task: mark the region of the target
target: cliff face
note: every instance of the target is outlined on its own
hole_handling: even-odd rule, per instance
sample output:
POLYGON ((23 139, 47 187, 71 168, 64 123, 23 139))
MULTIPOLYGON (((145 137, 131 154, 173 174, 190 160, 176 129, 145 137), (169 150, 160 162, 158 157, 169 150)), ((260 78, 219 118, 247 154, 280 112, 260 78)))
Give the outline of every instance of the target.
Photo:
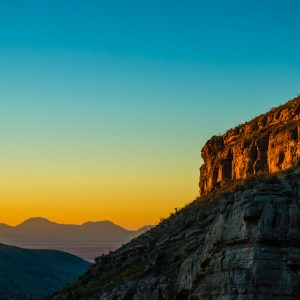
POLYGON ((300 299, 300 165, 296 165, 299 155, 299 99, 295 99, 283 106, 227 133, 222 137, 214 137, 207 143, 202 152, 205 163, 202 169, 200 186, 204 195, 141 236, 108 255, 97 258, 95 266, 75 283, 52 297, 53 300, 73 299, 108 300, 254 300, 291 300, 300 299), (262 172, 263 176, 251 176, 262 172), (215 188, 219 182, 220 188, 215 188), (275 174, 269 173, 281 171, 275 174))
POLYGON ((252 299, 265 300, 269 299, 286 300, 299 299, 300 291, 300 167, 275 176, 257 179, 222 195, 218 193, 209 197, 199 199, 145 234, 132 241, 118 250, 106 256, 99 257, 93 269, 68 288, 54 296, 50 299, 57 299, 146 300, 180 299, 207 300, 248 300, 252 299))
POLYGON ((284 105, 271 110, 267 113, 258 117, 251 121, 230 130, 222 136, 215 136, 210 139, 203 148, 201 152, 204 163, 200 169, 200 193, 204 194, 225 183, 229 180, 235 180, 244 179, 250 176, 263 173, 272 173, 287 169, 296 165, 300 156, 300 96, 284 105))

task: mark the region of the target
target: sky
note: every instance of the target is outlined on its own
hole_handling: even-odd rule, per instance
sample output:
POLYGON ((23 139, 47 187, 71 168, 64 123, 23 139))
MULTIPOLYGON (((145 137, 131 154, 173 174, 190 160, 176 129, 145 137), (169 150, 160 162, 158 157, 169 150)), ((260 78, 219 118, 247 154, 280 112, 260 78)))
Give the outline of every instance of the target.
POLYGON ((132 230, 147 224, 157 224, 161 218, 190 202, 198 195, 199 168, 201 164, 200 149, 211 136, 224 133, 227 129, 244 122, 300 94, 300 32, 299 28, 300 2, 292 0, 237 1, 233 0, 203 1, 199 0, 87 1, 72 0, 18 1, 0 1, 0 199, 1 207, 0 222, 14 225, 29 217, 40 216, 62 223, 82 223, 86 221, 109 220, 132 230))

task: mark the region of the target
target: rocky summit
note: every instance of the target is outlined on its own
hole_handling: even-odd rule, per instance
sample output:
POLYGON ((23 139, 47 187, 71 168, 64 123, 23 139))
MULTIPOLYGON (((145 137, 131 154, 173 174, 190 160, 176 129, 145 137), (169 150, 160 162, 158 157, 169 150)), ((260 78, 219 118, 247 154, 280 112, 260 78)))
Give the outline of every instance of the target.
POLYGON ((161 300, 165 299, 192 300, 289 300, 300 299, 300 167, 295 160, 299 152, 299 98, 244 125, 221 137, 212 139, 204 148, 212 147, 213 151, 204 150, 205 163, 218 171, 217 181, 212 182, 208 165, 202 168, 205 193, 189 205, 162 221, 159 225, 115 251, 97 258, 96 263, 84 276, 63 290, 53 295, 50 299, 129 300, 161 300), (229 150, 232 167, 225 165, 222 159, 229 150), (217 182, 222 182, 218 188, 211 188, 217 182), (238 145, 246 145, 245 147, 238 152, 238 145), (296 149, 291 152, 292 143, 296 149), (207 182, 213 183, 210 188, 207 182), (253 157, 251 151, 256 153, 253 157))
POLYGON ((257 117, 251 121, 227 131, 223 136, 215 136, 210 139, 203 148, 201 152, 204 163, 200 169, 200 181, 199 185, 201 194, 209 192, 230 180, 235 180, 244 179, 250 176, 265 173, 272 173, 287 169, 297 164, 300 157, 300 96, 281 106, 273 109, 267 113, 257 117))

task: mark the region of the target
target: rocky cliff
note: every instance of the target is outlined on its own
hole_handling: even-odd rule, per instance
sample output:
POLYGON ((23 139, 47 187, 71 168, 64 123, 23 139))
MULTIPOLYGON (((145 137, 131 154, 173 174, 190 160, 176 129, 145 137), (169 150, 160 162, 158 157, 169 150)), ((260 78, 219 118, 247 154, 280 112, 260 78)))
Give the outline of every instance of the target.
POLYGON ((296 162, 299 152, 299 98, 278 109, 271 127, 271 119, 276 110, 236 129, 229 134, 210 140, 203 150, 206 165, 201 170, 207 174, 207 179, 202 177, 205 194, 143 235, 133 240, 116 251, 98 258, 94 267, 75 283, 53 296, 52 300, 82 299, 97 300, 244 300, 291 300, 300 299, 300 167, 296 162), (209 182, 214 173, 218 173, 217 179, 222 183, 218 189, 213 189, 215 182, 209 182), (238 159, 238 145, 245 145, 241 153, 238 159), (270 175, 269 170, 280 171, 270 175), (214 165, 217 171, 210 173, 214 165), (226 149, 231 151, 226 157, 226 149), (280 170, 296 165, 284 171, 280 170), (260 172, 260 176, 251 176, 260 172), (247 151, 255 153, 246 155, 247 151), (229 180, 239 178, 245 180, 229 180), (246 134, 240 134, 243 129, 246 134))
POLYGON ((204 194, 225 183, 230 180, 235 180, 244 179, 251 176, 263 173, 272 173, 287 169, 296 165, 300 156, 300 96, 279 107, 273 109, 267 113, 258 117, 251 121, 227 131, 223 136, 215 136, 210 139, 203 148, 201 152, 204 163, 200 169, 200 193, 204 194))
POLYGON ((266 300, 270 299, 285 300, 299 299, 300 291, 300 168, 295 168, 288 172, 247 182, 231 191, 223 194, 218 193, 197 200, 153 229, 114 252, 98 258, 94 267, 77 282, 51 298, 56 300, 61 299, 141 300, 183 299, 216 300, 266 300))

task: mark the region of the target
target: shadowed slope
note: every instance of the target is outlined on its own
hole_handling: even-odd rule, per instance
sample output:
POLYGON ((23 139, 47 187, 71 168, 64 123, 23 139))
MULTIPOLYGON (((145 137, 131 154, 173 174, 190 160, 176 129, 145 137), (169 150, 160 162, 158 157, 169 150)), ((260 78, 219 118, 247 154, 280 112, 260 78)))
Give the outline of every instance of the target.
POLYGON ((235 185, 200 198, 143 235, 137 238, 113 253, 98 258, 96 265, 79 280, 51 298, 56 300, 77 299, 143 299, 147 300, 178 299, 216 300, 227 299, 271 299, 289 300, 296 299, 300 293, 300 231, 299 227, 300 213, 300 167, 270 176, 253 178, 235 183, 235 185))
POLYGON ((73 255, 59 251, 47 250, 32 250, 0 244, 0 299, 18 299, 22 300, 29 299, 37 299, 65 286, 68 283, 74 280, 88 269, 91 264, 73 255))
POLYGON ((99 257, 95 266, 79 280, 51 298, 57 300, 78 299, 119 300, 187 300, 264 299, 292 300, 299 299, 300 291, 300 168, 299 164, 300 150, 300 98, 296 98, 286 104, 229 131, 223 137, 214 137, 204 146, 202 153, 205 163, 201 168, 200 188, 203 196, 151 230, 109 255, 99 257))

